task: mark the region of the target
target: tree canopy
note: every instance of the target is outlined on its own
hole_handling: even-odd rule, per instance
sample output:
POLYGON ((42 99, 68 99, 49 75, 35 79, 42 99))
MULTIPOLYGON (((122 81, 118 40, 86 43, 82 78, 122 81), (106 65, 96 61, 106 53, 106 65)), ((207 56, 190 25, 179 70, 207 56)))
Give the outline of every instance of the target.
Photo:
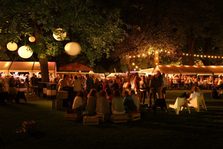
MULTIPOLYGON (((82 60, 92 65, 100 62, 101 58, 104 62, 111 54, 112 58, 107 62, 114 60, 118 62, 117 57, 121 59, 131 52, 134 54, 152 52, 153 49, 164 50, 169 50, 170 54, 160 52, 160 62, 164 64, 172 62, 189 63, 197 60, 193 56, 182 59, 182 53, 185 52, 199 54, 222 54, 223 42, 222 18, 223 12, 223 2, 219 0, 186 0, 184 1, 174 0, 103 0, 41 0, 37 1, 33 0, 28 1, 24 0, 0 0, 1 4, 0 18, 0 41, 1 49, 5 49, 6 42, 15 41, 20 45, 29 44, 35 53, 33 59, 45 58, 49 59, 52 58, 59 62, 70 59, 71 57, 64 52, 64 45, 70 41, 75 41, 81 44, 82 50, 81 54, 71 58, 78 60, 82 60), (58 28, 63 28, 67 33, 67 38, 63 41, 56 41, 51 34, 58 28), (36 37, 35 43, 28 43, 28 37, 32 35, 36 37)), ((9 59, 17 55, 7 51, 0 54, 0 56, 9 59)), ((147 67, 152 65, 147 61, 152 61, 151 56, 146 60, 139 60, 147 67)), ((198 58, 206 64, 211 64, 211 60, 203 58, 198 58)), ((222 63, 215 59, 215 63, 222 63)))
MULTIPOLYGON (((211 0, 187 0, 183 1, 175 0, 135 0, 131 1, 125 0, 121 5, 123 20, 128 24, 126 28, 128 34, 126 39, 119 45, 119 49, 121 49, 117 55, 121 55, 123 53, 132 55, 136 55, 140 53, 147 53, 150 48, 161 50, 168 50, 172 52, 169 55, 164 52, 160 54, 161 62, 163 64, 169 64, 170 62, 179 61, 185 64, 193 64, 197 58, 191 57, 185 57, 185 59, 181 59, 183 52, 192 53, 191 55, 196 54, 222 55, 223 49, 222 50, 223 37, 222 22, 223 8, 222 1, 218 0, 213 1, 211 0)), ((206 65, 211 64, 212 60, 205 58, 200 58, 206 65)), ((222 61, 214 60, 215 65, 216 64, 222 61)))
POLYGON ((28 1, 24 0, 1 0, 1 10, 0 14, 1 20, 0 19, 1 42, 2 48, 8 41, 15 41, 21 44, 29 44, 36 53, 36 57, 45 56, 49 58, 52 56, 57 56, 63 53, 63 45, 69 41, 76 41, 80 43, 82 48, 82 55, 88 59, 91 64, 94 64, 94 61, 101 58, 104 53, 109 56, 111 51, 114 50, 114 43, 119 42, 123 37, 122 22, 119 17, 119 11, 116 9, 106 9, 97 4, 94 0, 41 0, 37 1, 33 0, 28 1), (63 28, 68 33, 68 37, 63 42, 59 42, 54 39, 52 35, 53 30, 57 28, 63 28), (32 35, 36 36, 36 41, 34 44, 28 43, 27 38, 32 35))

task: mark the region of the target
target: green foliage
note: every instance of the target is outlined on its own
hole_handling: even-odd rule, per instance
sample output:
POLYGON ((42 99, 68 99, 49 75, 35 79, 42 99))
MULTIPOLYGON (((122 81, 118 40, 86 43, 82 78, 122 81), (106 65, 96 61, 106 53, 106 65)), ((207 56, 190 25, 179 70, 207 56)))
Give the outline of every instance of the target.
MULTIPOLYGON (((222 1, 200 0, 195 1, 193 0, 182 1, 176 0, 144 0, 140 1, 127 1, 123 4, 124 14, 129 17, 123 16, 124 21, 128 23, 127 28, 128 32, 127 37, 125 41, 121 46, 121 50, 127 53, 133 51, 137 53, 145 52, 147 50, 151 47, 158 49, 169 50, 176 51, 171 55, 169 55, 169 58, 165 57, 161 57, 161 62, 164 64, 170 63, 171 61, 176 62, 176 57, 181 57, 179 53, 186 52, 198 54, 202 53, 215 55, 216 54, 222 55, 223 51, 223 32, 222 21, 223 8, 222 1)), ((211 64, 209 59, 203 59, 201 60, 207 64, 211 64)), ((116 54, 120 56, 120 53, 116 54)), ((214 62, 218 63, 217 61, 214 62)))
POLYGON ((114 50, 114 45, 121 40, 124 32, 121 28, 122 22, 119 18, 120 15, 118 10, 98 8, 98 5, 92 0, 43 0, 35 1, 37 0, 31 0, 28 2, 24 0, 2 0, 1 4, 0 21, 0 38, 3 38, 7 36, 7 41, 0 43, 3 45, 9 41, 18 41, 19 44, 29 44, 37 55, 47 55, 49 58, 53 56, 58 56, 64 52, 63 47, 66 42, 73 41, 79 42, 82 48, 82 53, 89 61, 93 65, 95 61, 101 58, 103 53, 109 57, 111 51, 114 50), (67 31, 68 37, 65 41, 59 42, 53 39, 52 32, 54 29, 59 27, 67 31), (31 35, 36 37, 35 43, 29 43, 26 39, 31 35))

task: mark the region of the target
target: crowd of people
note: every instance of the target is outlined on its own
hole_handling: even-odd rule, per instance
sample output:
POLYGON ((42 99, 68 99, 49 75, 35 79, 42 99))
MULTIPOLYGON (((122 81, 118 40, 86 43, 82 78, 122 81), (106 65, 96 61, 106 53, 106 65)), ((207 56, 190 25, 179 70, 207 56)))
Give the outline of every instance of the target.
POLYGON ((98 113, 101 113, 107 117, 109 117, 111 114, 139 112, 141 105, 145 105, 145 99, 147 98, 149 99, 148 108, 152 108, 152 107, 157 99, 165 99, 165 95, 167 87, 166 86, 165 74, 160 74, 162 73, 158 72, 152 76, 140 76, 136 73, 129 76, 123 77, 117 77, 113 79, 107 80, 101 80, 90 75, 80 76, 65 75, 57 81, 58 87, 58 92, 62 91, 66 91, 68 93, 68 97, 64 101, 63 107, 64 105, 69 112, 73 112, 79 114, 80 116, 87 115, 94 115, 98 113))
MULTIPOLYGON (((90 74, 70 74, 58 75, 50 81, 57 84, 57 92, 64 91, 68 92, 68 97, 64 101, 63 106, 69 111, 74 111, 78 113, 87 114, 91 115, 100 112, 107 114, 123 112, 128 112, 139 111, 140 105, 145 105, 145 99, 148 99, 148 108, 152 108, 156 102, 157 99, 161 99, 165 100, 166 96, 166 90, 176 85, 183 84, 185 85, 189 83, 190 85, 187 87, 197 86, 201 86, 201 80, 209 80, 210 83, 212 79, 212 86, 216 86, 220 87, 223 83, 221 76, 216 79, 209 77, 205 79, 201 77, 199 78, 181 76, 183 77, 176 76, 170 79, 167 75, 161 73, 157 70, 156 74, 147 76, 143 75, 141 76, 137 73, 124 76, 117 76, 111 79, 102 79, 90 74), (173 80, 177 80, 177 83, 173 81, 173 80)), ((27 100, 25 95, 28 91, 28 93, 32 93, 38 95, 42 92, 42 88, 39 87, 39 83, 41 82, 41 78, 34 74, 30 78, 28 74, 22 77, 8 76, 4 77, 0 75, 0 94, 2 98, 0 99, 0 103, 9 102, 14 102, 19 103, 22 98, 26 102, 27 100)))
POLYGON ((214 87, 218 87, 222 84, 223 78, 222 76, 205 76, 199 75, 201 76, 193 75, 173 75, 175 76, 168 77, 167 80, 169 89, 188 89, 192 88, 192 87, 195 83, 199 88, 204 89, 209 89, 209 90, 213 88, 214 87))
POLYGON ((12 103, 14 100, 16 103, 20 103, 21 98, 22 99, 26 102, 27 102, 26 96, 25 95, 25 91, 26 93, 29 82, 28 84, 28 77, 24 78, 22 78, 11 76, 7 76, 3 77, 0 73, 0 103, 7 103, 5 102, 12 103))

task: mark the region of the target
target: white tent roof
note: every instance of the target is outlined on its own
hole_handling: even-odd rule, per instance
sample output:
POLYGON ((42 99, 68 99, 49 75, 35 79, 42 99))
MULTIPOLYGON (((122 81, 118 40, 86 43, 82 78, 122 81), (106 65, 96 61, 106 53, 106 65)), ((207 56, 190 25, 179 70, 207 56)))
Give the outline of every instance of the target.
MULTIPOLYGON (((42 71, 40 69, 40 63, 36 61, 23 62, 13 61, 0 61, 0 72, 38 72, 42 71)), ((56 63, 54 62, 48 62, 48 66, 49 72, 54 73, 56 72, 56 63)))
POLYGON ((139 73, 152 74, 154 70, 154 68, 148 68, 146 69, 142 69, 137 72, 139 73))
POLYGON ((171 65, 159 65, 154 69, 154 73, 155 71, 159 71, 163 73, 170 74, 178 74, 193 75, 197 74, 198 75, 210 75, 214 74, 216 75, 223 74, 223 66, 197 66, 181 65, 177 66, 171 65))

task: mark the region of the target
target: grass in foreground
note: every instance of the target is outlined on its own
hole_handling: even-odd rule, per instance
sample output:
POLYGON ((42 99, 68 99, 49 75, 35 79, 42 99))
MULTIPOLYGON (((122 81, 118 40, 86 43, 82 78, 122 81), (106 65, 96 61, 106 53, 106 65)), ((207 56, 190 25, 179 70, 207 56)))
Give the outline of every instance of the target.
MULTIPOLYGON (((41 99, 35 100, 31 100, 26 104, 16 104, 0 105, 0 148, 12 149, 17 148, 33 148, 31 149, 40 148, 107 148, 162 148, 166 147, 171 148, 186 148, 191 147, 193 148, 198 147, 213 148, 222 147, 223 121, 222 117, 223 113, 222 105, 223 101, 222 99, 214 100, 208 98, 206 103, 208 107, 208 111, 202 111, 198 113, 192 110, 192 114, 189 115, 185 110, 179 115, 175 115, 174 111, 170 110, 168 113, 158 110, 156 115, 150 111, 146 111, 142 113, 142 120, 123 124, 117 124, 107 123, 96 126, 84 126, 80 123, 64 120, 64 112, 52 110, 51 106, 52 104, 50 100, 45 100, 41 99), (36 127, 35 131, 32 135, 16 134, 16 130, 21 127, 21 123, 27 120, 36 120, 36 127)), ((168 94, 168 102, 174 102, 175 97, 182 92, 179 91, 170 91, 168 94)))

